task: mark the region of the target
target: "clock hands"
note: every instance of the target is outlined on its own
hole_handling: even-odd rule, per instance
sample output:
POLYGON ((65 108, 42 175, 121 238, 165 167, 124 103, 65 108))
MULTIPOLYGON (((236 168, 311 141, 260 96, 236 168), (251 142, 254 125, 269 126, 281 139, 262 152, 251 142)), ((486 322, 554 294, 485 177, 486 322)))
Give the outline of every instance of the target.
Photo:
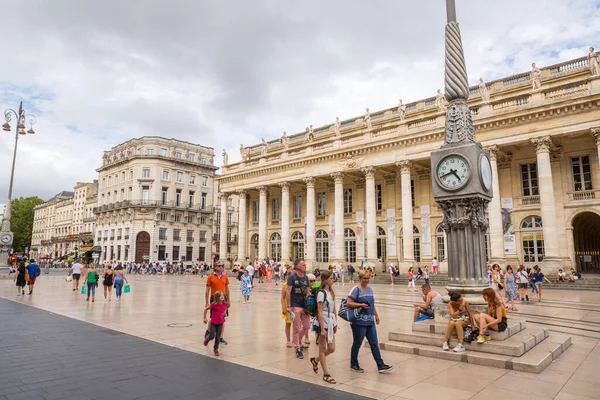
POLYGON ((456 176, 457 180, 460 182, 461 180, 456 170, 452 169, 450 169, 450 172, 445 174, 445 175, 440 176, 440 178, 443 178, 447 176, 452 175, 456 176))

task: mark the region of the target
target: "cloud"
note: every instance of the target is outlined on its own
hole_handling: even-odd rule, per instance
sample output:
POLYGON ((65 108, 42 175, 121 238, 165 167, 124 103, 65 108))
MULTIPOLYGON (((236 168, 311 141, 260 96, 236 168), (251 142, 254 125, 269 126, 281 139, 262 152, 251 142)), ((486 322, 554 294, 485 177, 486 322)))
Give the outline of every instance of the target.
MULTIPOLYGON (((0 65, 0 106, 17 108, 20 100, 37 115, 36 134, 19 139, 14 196, 38 195, 45 199, 62 190, 68 190, 78 181, 92 181, 100 164, 102 151, 131 138, 146 135, 172 137, 214 147, 217 154, 226 147, 233 162, 239 159, 239 143, 249 145, 279 137, 284 130, 289 134, 301 132, 310 124, 317 126, 362 115, 368 106, 372 112, 395 105, 401 97, 405 103, 435 95, 436 88, 443 88, 443 65, 445 12, 443 2, 367 2, 356 0, 285 2, 267 0, 222 2, 214 1, 150 1, 145 3, 116 1, 86 2, 74 0, 36 1, 6 3, 4 15, 26 15, 27 19, 5 18, 0 30, 4 37, 18 37, 19 49, 5 52, 5 62, 0 65)), ((457 3, 470 81, 475 84, 480 75, 489 80, 528 70, 533 61, 542 66, 585 55, 588 45, 599 47, 600 20, 599 1, 573 0, 518 1, 464 0, 457 3)), ((14 134, 0 134, 0 196, 7 194, 14 134)))

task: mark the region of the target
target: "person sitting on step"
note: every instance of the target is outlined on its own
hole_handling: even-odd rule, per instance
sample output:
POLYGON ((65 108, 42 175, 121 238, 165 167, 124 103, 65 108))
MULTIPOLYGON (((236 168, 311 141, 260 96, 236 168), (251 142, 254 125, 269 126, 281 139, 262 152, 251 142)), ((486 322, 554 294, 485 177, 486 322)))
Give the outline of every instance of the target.
POLYGON ((417 322, 416 321, 419 317, 423 316, 434 317, 434 305, 443 302, 442 296, 438 293, 432 290, 429 284, 423 284, 421 288, 423 295, 423 299, 425 303, 421 304, 414 304, 414 312, 413 321, 417 322))
POLYGON ((493 288, 487 288, 483 290, 483 297, 488 305, 488 313, 482 313, 477 310, 474 311, 475 317, 479 324, 479 331, 480 333, 477 339, 477 343, 483 343, 487 340, 491 340, 491 336, 487 331, 488 328, 493 331, 502 332, 507 329, 507 316, 505 307, 503 307, 502 303, 493 288))
POLYGON ((464 328, 469 324, 473 325, 473 317, 469 303, 462 297, 460 293, 454 292, 449 292, 450 301, 448 305, 450 320, 444 336, 444 342, 442 347, 444 351, 448 351, 449 347, 448 343, 454 330, 456 330, 459 344, 452 350, 455 352, 461 352, 465 351, 464 342, 464 328))

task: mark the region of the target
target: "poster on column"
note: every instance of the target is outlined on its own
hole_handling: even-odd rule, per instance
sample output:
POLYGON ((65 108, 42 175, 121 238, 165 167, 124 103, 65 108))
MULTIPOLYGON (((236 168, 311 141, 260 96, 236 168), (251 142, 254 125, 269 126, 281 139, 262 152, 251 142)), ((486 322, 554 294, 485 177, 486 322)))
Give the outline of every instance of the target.
POLYGON ((356 220, 357 226, 356 233, 357 237, 356 258, 361 260, 365 256, 364 243, 364 212, 360 211, 356 211, 356 220))
POLYGON ((516 255, 516 241, 514 223, 513 200, 512 198, 501 198, 501 206, 503 234, 504 249, 504 253, 510 255, 516 255))
POLYGON ((387 232, 388 230, 387 239, 387 257, 389 258, 397 256, 396 243, 396 229, 395 212, 395 208, 390 208, 386 210, 387 224, 387 232))
POLYGON ((430 205, 424 205, 420 207, 421 221, 421 238, 422 244, 421 249, 421 253, 423 257, 430 257, 432 254, 431 233, 430 220, 430 205))
POLYGON ((303 259, 306 260, 307 258, 307 248, 308 250, 307 241, 307 217, 304 217, 304 247, 303 245, 304 250, 303 259))
POLYGON ((335 259, 335 214, 330 214, 329 217, 329 259, 331 260, 335 259))

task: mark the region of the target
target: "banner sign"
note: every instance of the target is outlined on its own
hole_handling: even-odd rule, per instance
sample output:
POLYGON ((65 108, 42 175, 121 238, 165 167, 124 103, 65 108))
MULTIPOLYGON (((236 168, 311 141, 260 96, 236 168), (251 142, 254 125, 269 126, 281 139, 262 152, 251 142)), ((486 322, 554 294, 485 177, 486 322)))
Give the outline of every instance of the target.
POLYGON ((424 205, 420 207, 421 221, 421 257, 428 257, 432 256, 431 232, 430 221, 430 205, 424 205))
POLYGON ((501 198, 501 206, 503 234, 504 249, 504 253, 511 255, 516 255, 516 239, 515 234, 514 223, 513 198, 501 198))
POLYGON ((365 237, 364 230, 364 212, 360 211, 356 211, 356 220, 357 226, 356 233, 357 237, 356 254, 356 258, 359 259, 363 258, 365 256, 364 241, 365 237))
POLYGON ((335 259, 335 214, 330 214, 329 217, 329 259, 331 260, 335 259))
POLYGON ((389 258, 397 256, 396 239, 396 233, 395 208, 388 208, 386 212, 387 222, 387 231, 388 229, 387 238, 387 257, 389 258))

